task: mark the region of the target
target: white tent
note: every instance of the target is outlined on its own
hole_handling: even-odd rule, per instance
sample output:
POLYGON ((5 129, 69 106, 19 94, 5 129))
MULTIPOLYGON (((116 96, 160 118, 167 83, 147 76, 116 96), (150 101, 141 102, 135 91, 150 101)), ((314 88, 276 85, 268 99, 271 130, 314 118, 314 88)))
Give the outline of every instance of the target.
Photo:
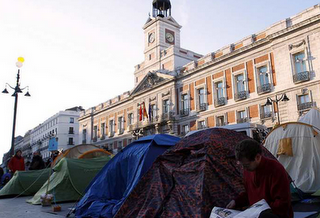
POLYGON ((309 124, 315 127, 316 127, 317 130, 320 131, 320 110, 316 108, 312 108, 311 110, 310 108, 310 111, 300 118, 299 121, 300 122, 309 124))
POLYGON ((279 126, 269 133, 263 145, 278 159, 278 161, 282 164, 296 184, 296 186, 306 193, 312 193, 320 189, 320 135, 313 126, 303 123, 298 122, 294 123, 286 123, 279 126))

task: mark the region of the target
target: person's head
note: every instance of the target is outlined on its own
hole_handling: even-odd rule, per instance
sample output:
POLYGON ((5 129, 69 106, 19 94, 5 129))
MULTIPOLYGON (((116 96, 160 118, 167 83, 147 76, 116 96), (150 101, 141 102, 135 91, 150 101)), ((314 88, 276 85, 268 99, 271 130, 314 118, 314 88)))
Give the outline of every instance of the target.
POLYGON ((257 141, 250 139, 246 139, 237 144, 235 148, 235 155, 237 160, 244 168, 245 169, 249 171, 253 171, 257 168, 261 161, 262 149, 260 145, 257 141))
POLYGON ((22 151, 21 150, 17 150, 16 152, 16 156, 21 157, 22 153, 22 151))
POLYGON ((34 158, 36 156, 39 156, 41 154, 37 151, 36 150, 33 154, 34 158))

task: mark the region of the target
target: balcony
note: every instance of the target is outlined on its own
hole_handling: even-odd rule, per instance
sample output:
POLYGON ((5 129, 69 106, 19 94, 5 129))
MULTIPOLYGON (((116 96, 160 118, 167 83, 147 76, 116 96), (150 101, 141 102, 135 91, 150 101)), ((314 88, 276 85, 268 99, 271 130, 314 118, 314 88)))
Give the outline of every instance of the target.
POLYGON ((189 108, 184 109, 180 110, 180 115, 181 117, 186 116, 190 115, 189 114, 189 108))
POLYGON ((270 110, 269 112, 262 112, 260 113, 260 117, 261 119, 265 119, 272 118, 273 114, 270 110))
POLYGON ((201 130, 207 128, 206 125, 199 125, 198 130, 201 130))
POLYGON ((293 75, 293 79, 294 83, 298 83, 306 81, 309 81, 310 80, 310 76, 309 71, 302 71, 304 72, 295 73, 297 74, 293 75))
POLYGON ((298 110, 301 111, 309 109, 313 107, 314 106, 314 102, 305 102, 307 103, 302 103, 298 104, 298 110))
POLYGON ((237 120, 237 123, 242 123, 249 122, 249 119, 246 117, 242 118, 238 118, 237 120))
POLYGON ((236 93, 235 92, 234 97, 235 101, 237 101, 247 99, 247 91, 241 91, 236 93))
POLYGON ((258 94, 266 93, 271 92, 271 84, 269 83, 265 83, 267 84, 264 84, 260 86, 257 87, 257 90, 258 94))
POLYGON ((110 138, 114 136, 115 132, 114 134, 114 131, 110 132, 109 131, 109 136, 110 138))
POLYGON ((200 111, 205 111, 207 108, 207 103, 199 103, 201 104, 197 104, 197 109, 198 113, 200 111))
POLYGON ((215 107, 222 106, 226 104, 226 98, 225 97, 221 97, 217 99, 215 99, 215 107))
POLYGON ((168 112, 170 113, 166 113, 162 114, 161 119, 161 121, 173 120, 174 118, 174 112, 168 112))
POLYGON ((74 134, 74 131, 69 131, 68 134, 74 134))

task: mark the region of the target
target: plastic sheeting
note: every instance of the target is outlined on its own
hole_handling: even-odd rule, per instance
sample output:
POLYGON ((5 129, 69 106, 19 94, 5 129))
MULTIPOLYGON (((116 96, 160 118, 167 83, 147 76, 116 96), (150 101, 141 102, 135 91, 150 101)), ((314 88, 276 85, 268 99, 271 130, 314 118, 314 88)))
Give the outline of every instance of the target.
POLYGON ((101 158, 87 159, 75 159, 63 158, 53 169, 54 173, 50 176, 50 183, 46 182, 30 200, 27 200, 28 203, 36 204, 40 204, 40 196, 46 193, 47 187, 49 183, 48 193, 53 194, 56 202, 76 201, 80 199, 83 195, 87 186, 88 186, 91 181, 110 159, 110 157, 99 157, 101 158))
MULTIPOLYGON (((209 129, 197 132, 183 139, 173 147, 157 158, 148 172, 143 177, 132 191, 115 216, 116 218, 133 217, 157 217, 161 218, 174 217, 189 217, 206 218, 210 216, 211 211, 214 206, 224 207, 244 189, 242 177, 242 169, 240 165, 237 165, 234 155, 234 146, 242 140, 250 138, 245 135, 231 130, 215 128, 217 129, 209 129)), ((264 155, 269 157, 274 158, 265 148, 263 151, 264 155)))
POLYGON ((271 132, 269 134, 265 141, 264 145, 273 155, 277 157, 278 161, 282 164, 295 183, 296 186, 304 192, 310 193, 314 192, 320 188, 320 135, 315 132, 314 128, 310 126, 303 123, 285 123, 275 129, 271 132), (277 156, 278 147, 279 147, 280 140, 290 138, 292 143, 292 148, 293 156, 283 155, 277 156))
POLYGON ((320 132, 320 110, 316 108, 311 108, 310 111, 299 119, 299 122, 305 123, 313 126, 316 127, 317 131, 320 132))
POLYGON ((113 217, 128 195, 132 190, 140 179, 141 176, 146 172, 157 157, 169 148, 177 143, 181 139, 168 135, 160 134, 158 135, 146 136, 132 143, 126 147, 111 160, 100 172, 91 183, 85 195, 76 206, 76 217, 113 217))

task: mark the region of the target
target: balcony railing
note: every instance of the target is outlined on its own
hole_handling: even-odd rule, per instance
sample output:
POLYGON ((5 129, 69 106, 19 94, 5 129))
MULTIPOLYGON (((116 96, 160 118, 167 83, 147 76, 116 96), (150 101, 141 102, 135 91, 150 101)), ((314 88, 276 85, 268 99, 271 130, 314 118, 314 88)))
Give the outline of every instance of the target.
POLYGON ((238 118, 237 120, 237 123, 244 123, 249 121, 250 120, 246 117, 242 118, 238 118))
POLYGON ((207 128, 206 125, 199 125, 198 130, 201 130, 207 128))
POLYGON ((225 97, 221 97, 215 100, 215 105, 216 107, 225 105, 226 103, 226 98, 225 97))
POLYGON ((68 142, 68 145, 74 145, 74 142, 68 142))
POLYGON ((207 108, 207 103, 201 103, 197 105, 197 111, 205 111, 207 108))
POLYGON ((298 110, 301 111, 309 109, 313 107, 314 106, 314 102, 308 102, 304 103, 298 104, 298 110))
POLYGON ((293 79, 294 83, 298 83, 306 81, 309 81, 310 80, 310 76, 309 71, 302 71, 304 72, 295 73, 297 74, 293 75, 293 79))
POLYGON ((243 100, 247 98, 247 92, 245 91, 242 91, 235 93, 235 97, 234 95, 235 101, 243 100))
POLYGON ((161 118, 162 120, 163 121, 170 120, 174 119, 174 112, 168 112, 170 113, 166 113, 162 114, 161 118))
POLYGON ((269 83, 264 84, 262 85, 257 87, 257 90, 259 94, 264 93, 272 92, 271 91, 271 84, 269 83))
POLYGON ((223 126, 228 125, 226 124, 228 123, 224 122, 217 121, 216 126, 223 126))
POLYGON ((109 132, 109 137, 113 137, 114 136, 114 132, 112 131, 113 132, 109 132))
POLYGON ((189 108, 184 109, 180 110, 180 116, 188 116, 189 114, 189 108))
POLYGON ((273 113, 271 112, 261 112, 260 114, 260 118, 263 119, 267 119, 272 117, 273 113))
POLYGON ((74 134, 74 131, 69 131, 68 134, 74 134))

